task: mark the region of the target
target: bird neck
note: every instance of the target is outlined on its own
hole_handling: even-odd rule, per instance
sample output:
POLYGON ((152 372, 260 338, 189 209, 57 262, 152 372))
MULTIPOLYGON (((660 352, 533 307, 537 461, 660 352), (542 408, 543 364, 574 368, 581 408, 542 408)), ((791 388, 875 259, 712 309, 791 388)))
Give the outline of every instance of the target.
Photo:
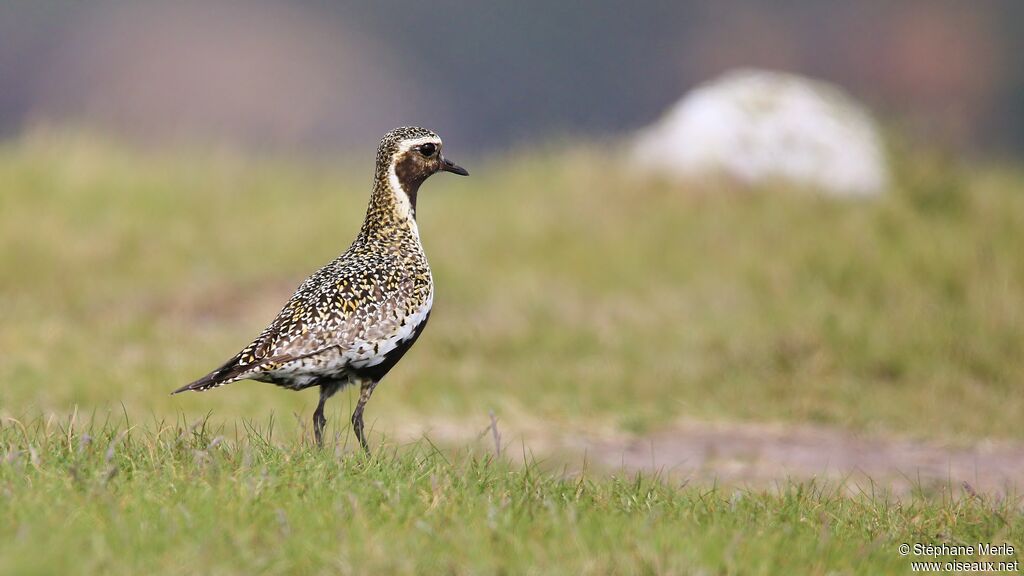
POLYGON ((419 241, 418 227, 415 218, 416 202, 420 182, 404 183, 399 180, 393 166, 377 172, 360 237, 366 240, 381 239, 385 240, 412 234, 419 241))

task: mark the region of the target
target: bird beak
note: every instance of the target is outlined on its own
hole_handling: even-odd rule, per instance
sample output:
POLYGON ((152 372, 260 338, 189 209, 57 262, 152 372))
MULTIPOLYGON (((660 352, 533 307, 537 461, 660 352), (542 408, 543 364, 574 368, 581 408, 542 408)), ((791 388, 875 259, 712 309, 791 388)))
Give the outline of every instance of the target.
POLYGON ((464 176, 468 176, 469 172, 465 169, 455 164, 446 158, 442 157, 441 160, 441 170, 464 176))

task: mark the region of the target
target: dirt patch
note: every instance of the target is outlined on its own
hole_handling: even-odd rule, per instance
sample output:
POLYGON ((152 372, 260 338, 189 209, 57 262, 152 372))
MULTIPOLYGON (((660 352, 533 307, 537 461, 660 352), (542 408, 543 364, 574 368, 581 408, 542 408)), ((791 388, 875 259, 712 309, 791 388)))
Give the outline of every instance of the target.
POLYGON ((861 435, 841 430, 807 426, 791 427, 745 424, 715 424, 687 422, 648 436, 633 438, 579 438, 575 447, 605 465, 630 470, 649 470, 730 483, 761 485, 791 478, 798 479, 822 478, 842 482, 854 489, 870 489, 871 484, 903 493, 917 486, 949 485, 958 490, 1004 493, 1024 484, 1024 445, 988 442, 966 447, 957 447, 936 443, 861 435))
MULTIPOLYGON (((695 422, 684 421, 649 435, 633 436, 607 432, 556 430, 538 425, 517 429, 499 420, 498 425, 506 452, 517 455, 524 449, 537 457, 556 458, 576 467, 584 464, 610 470, 657 472, 675 478, 753 487, 771 486, 789 480, 821 479, 843 483, 850 491, 881 489, 905 494, 917 486, 927 489, 949 486, 956 492, 1015 493, 1024 483, 1024 444, 987 441, 968 446, 956 446, 944 443, 867 435, 828 427, 695 422)), ((494 447, 486 420, 475 427, 454 426, 450 423, 429 427, 420 433, 444 443, 473 440, 494 447)))

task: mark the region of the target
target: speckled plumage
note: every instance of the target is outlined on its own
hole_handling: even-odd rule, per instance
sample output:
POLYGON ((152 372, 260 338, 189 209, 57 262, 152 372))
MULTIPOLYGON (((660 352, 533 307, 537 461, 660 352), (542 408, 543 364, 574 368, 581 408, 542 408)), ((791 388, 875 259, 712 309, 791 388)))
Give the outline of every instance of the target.
POLYGON ((175 392, 207 390, 244 379, 258 380, 294 390, 320 385, 321 395, 314 421, 317 442, 321 442, 324 402, 342 386, 358 383, 361 387, 360 400, 352 417, 359 442, 366 448, 362 427, 362 411, 376 385, 413 344, 427 323, 433 300, 433 280, 420 240, 414 213, 419 186, 430 175, 442 170, 465 175, 466 171, 442 158, 440 137, 427 129, 403 126, 388 133, 378 147, 374 184, 364 222, 355 240, 343 254, 310 276, 297 290, 272 323, 257 338, 218 369, 175 392))

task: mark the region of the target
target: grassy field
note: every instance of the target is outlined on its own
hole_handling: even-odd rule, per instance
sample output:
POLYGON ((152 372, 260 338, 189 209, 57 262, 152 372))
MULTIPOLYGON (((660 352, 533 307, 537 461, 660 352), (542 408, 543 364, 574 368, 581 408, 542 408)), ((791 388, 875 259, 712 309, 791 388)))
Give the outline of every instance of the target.
MULTIPOLYGON (((897 542, 1009 541, 1024 546, 1019 502, 928 492, 897 503, 878 495, 844 496, 824 485, 788 484, 763 492, 679 485, 678 479, 563 474, 528 454, 492 461, 479 447, 396 444, 385 439, 404 426, 426 419, 483 428, 490 410, 511 427, 567 426, 644 433, 685 418, 722 422, 815 423, 854 431, 970 442, 986 439, 1024 440, 1024 361, 1024 173, 1013 167, 964 168, 922 153, 900 153, 895 192, 874 202, 841 202, 790 189, 736 190, 714 185, 692 190, 638 183, 616 169, 615 147, 555 148, 472 159, 451 142, 448 153, 474 174, 467 179, 436 177, 420 193, 419 222, 438 287, 430 329, 376 393, 367 414, 379 454, 369 462, 347 450, 315 453, 300 441, 316 398, 246 381, 206 394, 167 394, 226 359, 262 328, 305 275, 343 251, 358 227, 366 200, 373 150, 346 162, 251 157, 224 151, 139 151, 97 138, 42 132, 0 146, 0 571, 10 573, 183 571, 202 567, 206 573, 418 571, 584 573, 751 573, 907 571, 909 561, 894 552, 897 542)), ((331 432, 344 439, 351 394, 329 405, 331 432)))
MULTIPOLYGON (((661 478, 562 476, 467 451, 446 455, 423 444, 400 452, 383 452, 374 457, 275 445, 271 428, 251 424, 238 430, 208 430, 203 426, 159 423, 130 430, 110 422, 70 419, 63 422, 6 422, 0 430, 0 441, 9 453, 0 469, 0 572, 7 574, 101 573, 112 574, 404 573, 667 574, 869 574, 909 572, 911 560, 896 551, 902 542, 1024 542, 1024 521, 1015 502, 981 497, 964 500, 919 496, 897 502, 875 493, 849 497, 815 484, 785 484, 766 492, 676 486, 661 478)), ((1014 557, 968 556, 963 559, 1016 561, 1014 557)))

